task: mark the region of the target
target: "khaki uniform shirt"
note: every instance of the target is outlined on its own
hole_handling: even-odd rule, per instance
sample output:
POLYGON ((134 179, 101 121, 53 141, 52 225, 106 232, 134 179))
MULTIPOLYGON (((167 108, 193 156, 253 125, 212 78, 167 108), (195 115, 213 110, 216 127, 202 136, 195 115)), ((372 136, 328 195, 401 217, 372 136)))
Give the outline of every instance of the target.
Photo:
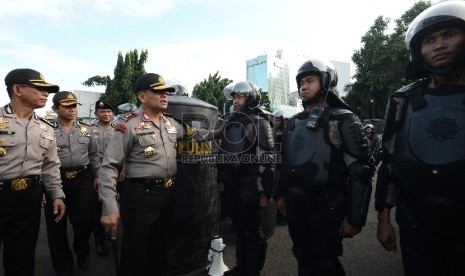
POLYGON ((112 122, 108 127, 104 127, 97 121, 96 123, 92 125, 91 132, 94 139, 97 143, 98 153, 99 157, 99 161, 102 162, 104 154, 108 146, 110 140, 114 132, 114 125, 112 122))
POLYGON ((42 179, 46 190, 51 199, 64 198, 64 194, 62 190, 59 167, 60 167, 60 161, 57 155, 57 146, 54 137, 54 130, 51 124, 40 118, 34 113, 30 121, 18 119, 9 105, 0 108, 0 180, 8 180, 37 175, 42 175, 42 179))
POLYGON ((55 133, 58 150, 58 155, 61 162, 61 168, 73 168, 83 166, 89 166, 93 177, 94 178, 98 177, 98 171, 100 164, 97 148, 97 143, 91 134, 91 126, 78 121, 74 121, 73 127, 69 133, 67 131, 57 119, 55 133))
POLYGON ((141 108, 136 112, 130 113, 121 118, 119 123, 115 127, 115 132, 109 144, 100 169, 100 177, 99 196, 103 204, 102 216, 117 213, 118 209, 116 198, 116 186, 119 166, 124 160, 126 178, 135 178, 160 179, 174 176, 177 170, 176 157, 176 146, 177 140, 192 134, 185 125, 177 121, 173 118, 165 115, 160 119, 160 125, 154 124, 141 108))

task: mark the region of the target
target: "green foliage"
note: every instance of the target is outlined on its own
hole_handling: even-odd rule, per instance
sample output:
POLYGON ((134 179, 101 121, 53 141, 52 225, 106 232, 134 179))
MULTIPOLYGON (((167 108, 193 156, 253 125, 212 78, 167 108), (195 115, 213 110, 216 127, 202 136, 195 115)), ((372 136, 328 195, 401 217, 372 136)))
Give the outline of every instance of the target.
POLYGON ((346 89, 348 93, 344 99, 358 114, 362 119, 369 118, 384 118, 385 108, 389 95, 409 83, 403 76, 404 69, 409 60, 409 53, 405 45, 405 33, 411 21, 420 13, 431 5, 431 1, 420 1, 402 15, 400 19, 395 20, 396 25, 392 33, 388 33, 389 27, 390 19, 382 16, 378 17, 365 35, 361 39, 363 46, 353 54, 352 59, 356 66, 356 72, 354 76, 356 80, 353 84, 348 85, 346 89))
POLYGON ((268 96, 268 93, 264 93, 261 88, 260 91, 261 98, 260 103, 260 107, 265 110, 271 112, 270 104, 270 100, 268 96))
POLYGON ((197 84, 193 87, 192 97, 202 100, 211 104, 217 107, 220 114, 224 114, 224 111, 229 112, 228 108, 230 104, 230 100, 226 99, 223 93, 223 89, 229 84, 233 81, 226 78, 222 79, 218 71, 212 76, 210 73, 208 78, 197 84))
POLYGON ((137 80, 140 76, 146 73, 144 65, 146 63, 148 56, 148 51, 144 50, 139 54, 136 49, 129 52, 123 58, 123 54, 119 51, 117 59, 117 63, 114 69, 114 78, 112 79, 108 76, 95 76, 90 78, 81 84, 88 86, 105 85, 106 87, 105 92, 100 98, 115 107, 116 107, 124 103, 131 103, 136 104, 137 100, 134 93, 134 87, 137 80))

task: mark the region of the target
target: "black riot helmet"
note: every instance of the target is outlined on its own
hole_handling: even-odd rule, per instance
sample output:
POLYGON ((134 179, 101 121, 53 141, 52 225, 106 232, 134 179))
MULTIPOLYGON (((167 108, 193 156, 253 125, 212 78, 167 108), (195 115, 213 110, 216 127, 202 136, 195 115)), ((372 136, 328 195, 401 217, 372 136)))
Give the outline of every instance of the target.
POLYGON ((325 62, 317 59, 310 59, 302 64, 298 70, 296 78, 298 88, 298 92, 300 95, 300 83, 301 79, 309 75, 316 75, 320 76, 320 82, 322 90, 326 91, 336 86, 338 81, 337 72, 335 69, 333 64, 329 62, 325 62))
POLYGON ((250 82, 244 81, 239 81, 241 82, 232 83, 226 86, 223 91, 224 94, 227 99, 232 100, 235 94, 247 97, 244 108, 253 109, 257 107, 260 103, 261 98, 259 89, 256 85, 250 82))
POLYGON ((412 21, 407 30, 405 38, 406 46, 410 53, 410 62, 408 63, 404 74, 406 78, 413 79, 417 79, 427 77, 432 73, 438 75, 449 74, 459 66, 464 63, 465 55, 465 49, 455 64, 450 65, 449 67, 438 70, 430 67, 424 63, 421 53, 421 48, 422 40, 428 35, 434 32, 445 28, 456 27, 465 30, 465 1, 455 1, 444 1, 433 5, 422 12, 412 21))
POLYGON ((298 70, 296 77, 297 86, 299 95, 300 95, 300 81, 305 77, 309 75, 315 75, 320 76, 320 81, 321 91, 313 98, 306 102, 303 102, 304 105, 309 104, 316 101, 317 98, 325 96, 327 104, 334 107, 338 107, 346 109, 350 109, 348 105, 340 98, 339 99, 338 93, 336 88, 338 80, 337 72, 334 66, 331 62, 327 62, 316 59, 310 59, 302 64, 298 70))

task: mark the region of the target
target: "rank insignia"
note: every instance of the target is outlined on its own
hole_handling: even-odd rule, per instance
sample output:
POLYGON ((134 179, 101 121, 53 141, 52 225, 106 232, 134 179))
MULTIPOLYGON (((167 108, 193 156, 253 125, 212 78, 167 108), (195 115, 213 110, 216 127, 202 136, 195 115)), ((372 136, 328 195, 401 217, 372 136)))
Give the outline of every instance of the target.
POLYGON ((6 141, 3 137, 1 140, 0 138, 0 145, 4 145, 6 141))
POLYGON ((6 156, 7 153, 5 148, 0 147, 0 157, 2 157, 6 156))
POLYGON ((146 157, 150 157, 154 155, 155 155, 155 149, 152 147, 150 146, 145 149, 144 150, 144 154, 146 157))

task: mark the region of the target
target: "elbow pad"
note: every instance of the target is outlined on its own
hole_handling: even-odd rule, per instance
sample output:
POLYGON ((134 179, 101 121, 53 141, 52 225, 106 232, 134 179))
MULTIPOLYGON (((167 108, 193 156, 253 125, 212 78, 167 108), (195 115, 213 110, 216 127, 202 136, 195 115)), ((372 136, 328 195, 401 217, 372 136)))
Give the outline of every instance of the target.
POLYGON ((339 131, 343 145, 344 151, 358 159, 368 159, 370 155, 370 150, 368 140, 363 133, 363 127, 358 118, 354 116, 350 116, 341 122, 339 127, 339 131))
POLYGON ((349 168, 350 175, 350 179, 348 189, 348 210, 347 219, 350 224, 354 226, 360 227, 365 225, 372 191, 372 171, 370 166, 357 161, 352 164, 349 168))

